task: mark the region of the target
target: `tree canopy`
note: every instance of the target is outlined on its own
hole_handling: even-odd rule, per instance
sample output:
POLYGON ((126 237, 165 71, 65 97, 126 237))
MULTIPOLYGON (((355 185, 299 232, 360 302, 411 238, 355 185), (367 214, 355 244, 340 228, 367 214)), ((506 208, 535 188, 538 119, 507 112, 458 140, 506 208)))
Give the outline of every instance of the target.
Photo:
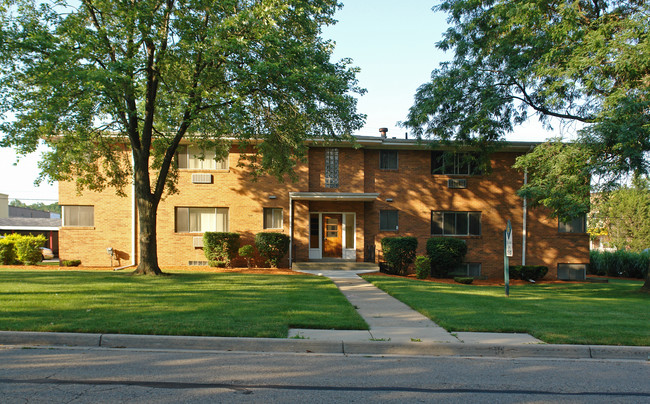
POLYGON ((155 214, 164 191, 174 191, 176 168, 172 162, 179 143, 185 138, 205 149, 214 148, 224 154, 232 137, 250 143, 256 152, 250 163, 256 168, 281 176, 290 172, 305 151, 304 140, 313 137, 336 139, 347 136, 362 125, 364 117, 356 112, 354 93, 364 92, 356 85, 356 71, 347 59, 334 63, 330 61, 333 44, 320 38, 321 26, 334 23, 332 16, 339 4, 334 0, 151 0, 136 1, 82 0, 78 2, 21 0, 3 2, 0 11, 0 111, 7 118, 0 126, 2 146, 14 146, 21 154, 33 151, 42 140, 52 148, 40 165, 46 179, 76 181, 80 188, 99 190, 111 185, 120 192, 134 180, 140 226, 140 273, 160 273, 156 259, 155 214))
MULTIPOLYGON (((437 45, 441 49, 454 52, 453 60, 432 71, 431 80, 419 88, 404 125, 411 128, 418 136, 446 140, 457 140, 464 144, 479 145, 501 140, 517 125, 534 116, 549 126, 551 117, 576 123, 575 144, 582 148, 588 165, 586 173, 594 175, 605 184, 612 184, 630 172, 647 173, 650 164, 647 157, 650 145, 650 3, 644 0, 445 0, 433 10, 448 13, 451 26, 437 45)), ((519 167, 530 171, 532 183, 538 185, 538 190, 523 193, 533 202, 554 208, 562 205, 560 200, 551 201, 551 181, 541 179, 536 183, 535 176, 549 172, 534 169, 543 156, 557 156, 541 149, 538 156, 522 162, 519 167)), ((588 193, 583 193, 582 209, 588 205, 588 193)), ((567 153, 575 153, 575 148, 566 148, 567 153)), ((565 216, 568 212, 559 211, 559 216, 565 216)), ((572 192, 568 187, 563 194, 572 192)))

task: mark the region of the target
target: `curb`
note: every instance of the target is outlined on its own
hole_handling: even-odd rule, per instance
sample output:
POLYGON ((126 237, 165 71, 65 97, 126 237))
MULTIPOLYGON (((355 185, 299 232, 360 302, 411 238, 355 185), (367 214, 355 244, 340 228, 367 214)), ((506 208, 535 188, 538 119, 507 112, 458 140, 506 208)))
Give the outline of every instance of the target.
POLYGON ((35 346, 101 347, 108 348, 210 350, 214 351, 241 352, 315 353, 320 354, 449 356, 474 357, 531 358, 586 359, 606 359, 650 361, 650 347, 644 346, 559 345, 545 344, 502 345, 496 344, 434 343, 395 343, 380 341, 365 342, 321 341, 301 339, 249 338, 146 335, 74 333, 0 331, 0 345, 35 346))

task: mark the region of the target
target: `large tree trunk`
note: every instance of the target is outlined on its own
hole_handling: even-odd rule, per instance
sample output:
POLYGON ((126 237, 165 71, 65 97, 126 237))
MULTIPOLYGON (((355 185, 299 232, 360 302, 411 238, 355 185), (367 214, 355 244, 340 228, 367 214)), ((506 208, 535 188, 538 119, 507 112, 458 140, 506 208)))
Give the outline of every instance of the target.
POLYGON ((144 198, 138 197, 137 202, 138 209, 139 235, 139 252, 140 260, 134 274, 147 275, 162 275, 163 273, 158 265, 157 250, 157 234, 156 230, 157 204, 152 203, 144 198))

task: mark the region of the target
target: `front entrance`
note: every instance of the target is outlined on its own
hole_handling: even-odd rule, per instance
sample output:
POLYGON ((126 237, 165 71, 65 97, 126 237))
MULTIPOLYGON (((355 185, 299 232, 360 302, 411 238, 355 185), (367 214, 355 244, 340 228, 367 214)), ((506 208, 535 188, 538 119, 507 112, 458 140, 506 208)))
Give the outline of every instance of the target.
POLYGON ((325 258, 342 258, 342 214, 323 214, 323 251, 322 256, 325 258))
POLYGON ((356 214, 343 212, 314 212, 310 213, 309 230, 309 259, 319 259, 330 258, 337 259, 356 260, 356 214))

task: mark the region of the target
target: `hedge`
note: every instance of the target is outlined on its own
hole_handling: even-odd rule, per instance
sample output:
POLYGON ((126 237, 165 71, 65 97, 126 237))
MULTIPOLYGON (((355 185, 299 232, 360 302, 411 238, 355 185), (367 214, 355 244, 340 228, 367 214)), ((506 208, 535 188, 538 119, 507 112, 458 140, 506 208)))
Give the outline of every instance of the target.
POLYGON ((240 236, 238 233, 224 232, 205 232, 203 236, 204 253, 209 262, 220 262, 227 266, 230 266, 231 261, 236 255, 238 251, 240 243, 240 236))
POLYGON ((386 237, 381 240, 381 242, 384 260, 390 265, 388 266, 390 273, 397 275, 406 275, 409 267, 414 262, 418 243, 416 237, 386 237))
POLYGON ((257 233, 255 237, 255 245, 261 256, 265 258, 268 264, 273 268, 277 268, 280 261, 287 253, 289 249, 290 240, 289 236, 281 233, 268 232, 257 233))
POLYGON ((514 266, 509 266, 509 278, 512 279, 531 280, 535 280, 542 279, 548 272, 548 267, 544 266, 530 265, 518 265, 514 266))
POLYGON ((646 252, 634 252, 620 250, 613 252, 590 251, 590 264, 587 272, 592 275, 619 277, 627 277, 631 278, 644 279, 647 275, 650 262, 650 253, 646 252))
POLYGON ((416 277, 419 279, 425 279, 430 276, 431 268, 431 262, 429 258, 425 256, 417 256, 415 260, 415 265, 416 277))
POLYGON ((32 235, 21 235, 16 233, 7 235, 0 240, 0 259, 2 263, 6 265, 20 262, 26 265, 32 265, 42 261, 42 253, 40 249, 46 241, 45 236, 41 235, 34 236, 32 235))
POLYGON ((0 241, 0 264, 7 265, 11 265, 17 262, 17 258, 15 248, 15 241, 11 239, 3 238, 0 241))
POLYGON ((463 240, 449 237, 434 237, 427 240, 426 248, 427 254, 431 261, 432 274, 437 277, 444 277, 448 276, 448 272, 456 268, 462 263, 467 252, 467 245, 463 240))

